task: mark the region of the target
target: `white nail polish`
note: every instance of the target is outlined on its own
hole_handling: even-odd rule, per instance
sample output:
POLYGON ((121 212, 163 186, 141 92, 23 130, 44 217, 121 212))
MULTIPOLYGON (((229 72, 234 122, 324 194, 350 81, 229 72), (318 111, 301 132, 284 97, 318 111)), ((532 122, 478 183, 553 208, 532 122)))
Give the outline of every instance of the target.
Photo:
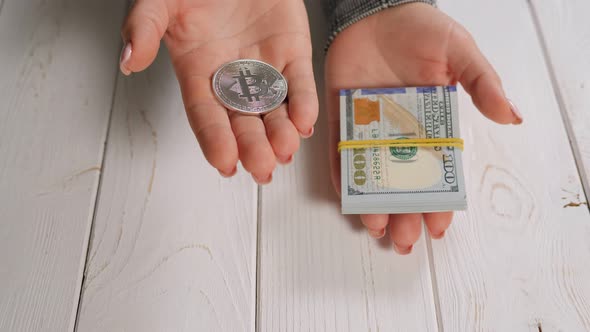
POLYGON ((132 53, 132 48, 131 43, 127 42, 126 42, 121 52, 120 57, 120 68, 121 72, 125 75, 130 75, 131 71, 126 67, 127 62, 130 60, 132 53))

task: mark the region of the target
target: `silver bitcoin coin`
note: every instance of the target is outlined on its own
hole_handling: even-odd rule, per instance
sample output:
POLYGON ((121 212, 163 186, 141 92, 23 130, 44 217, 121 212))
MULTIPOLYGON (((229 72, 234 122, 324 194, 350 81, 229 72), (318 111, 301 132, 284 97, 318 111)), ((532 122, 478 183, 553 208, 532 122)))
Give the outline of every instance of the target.
POLYGON ((222 103, 229 109, 248 114, 263 114, 277 109, 286 98, 288 89, 287 82, 282 74, 269 64, 256 60, 243 59, 227 63, 217 70, 212 81, 213 90, 218 99, 222 103))

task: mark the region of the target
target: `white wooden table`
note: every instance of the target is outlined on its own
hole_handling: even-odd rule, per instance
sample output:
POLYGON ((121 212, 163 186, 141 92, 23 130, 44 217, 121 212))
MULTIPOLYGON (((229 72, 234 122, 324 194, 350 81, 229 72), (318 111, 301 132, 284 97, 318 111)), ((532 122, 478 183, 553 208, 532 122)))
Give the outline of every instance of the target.
MULTIPOLYGON (((205 161, 188 126, 174 74, 164 48, 152 68, 128 78, 118 74, 119 30, 126 8, 123 0, 0 0, 0 331, 290 331, 590 331, 590 216, 583 188, 590 190, 590 37, 589 0, 440 0, 441 8, 466 26, 503 77, 506 90, 526 116, 521 127, 494 125, 480 116, 462 90, 460 95, 462 130, 466 140, 465 165, 470 210, 457 214, 445 240, 431 241, 425 233, 410 256, 397 256, 385 241, 370 240, 356 218, 341 216, 338 201, 330 186, 326 153, 326 115, 322 109, 315 137, 304 143, 293 164, 278 169, 270 186, 257 187, 244 172, 230 180, 222 179, 205 161)), ((323 36, 326 26, 317 1, 307 1, 316 43, 315 65, 321 90, 323 36)))

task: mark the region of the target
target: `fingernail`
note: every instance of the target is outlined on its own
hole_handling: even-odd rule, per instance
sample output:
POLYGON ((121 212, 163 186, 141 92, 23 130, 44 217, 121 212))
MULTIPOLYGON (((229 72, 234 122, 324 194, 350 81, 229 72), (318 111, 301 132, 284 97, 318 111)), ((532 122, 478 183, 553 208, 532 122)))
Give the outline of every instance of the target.
POLYGON ((386 231, 386 229, 384 228, 380 231, 368 230, 369 235, 374 238, 376 239, 380 239, 381 238, 385 235, 386 231))
POLYGON ((287 164, 291 162, 293 158, 293 155, 291 155, 287 157, 277 157, 278 161, 282 164, 287 164))
POLYGON ((234 176, 237 172, 237 166, 235 166, 233 170, 231 172, 227 173, 220 170, 217 171, 221 174, 220 175, 226 178, 228 178, 234 176))
POLYGON ((314 133, 314 127, 312 127, 309 131, 309 132, 305 134, 301 134, 301 137, 306 138, 310 138, 314 133))
POLYGON ((268 177, 264 178, 260 178, 252 174, 252 176, 256 183, 260 185, 264 185, 270 183, 272 180, 272 172, 268 177))
POLYGON ((393 246, 394 250, 399 254, 402 255, 406 255, 411 253, 413 248, 413 245, 408 246, 410 247, 402 248, 398 247, 394 241, 393 246))
POLYGON ((509 99, 508 100, 511 110, 516 118, 516 120, 512 123, 515 125, 519 125, 523 123, 523 119, 522 115, 519 110, 517 106, 509 99))
POLYGON ((443 231, 440 233, 435 235, 431 234, 431 238, 434 239, 439 239, 443 238, 446 232, 447 231, 443 231))
POLYGON ((131 74, 131 72, 126 66, 127 63, 130 59, 132 52, 132 47, 130 42, 126 42, 121 52, 120 57, 120 69, 123 74, 127 76, 131 74))

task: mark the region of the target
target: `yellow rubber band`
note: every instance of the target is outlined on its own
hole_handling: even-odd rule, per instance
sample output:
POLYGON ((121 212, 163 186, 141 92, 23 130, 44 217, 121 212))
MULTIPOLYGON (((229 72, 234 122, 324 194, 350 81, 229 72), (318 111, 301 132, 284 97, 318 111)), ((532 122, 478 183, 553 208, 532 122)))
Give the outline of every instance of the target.
POLYGON ((376 140, 361 140, 341 141, 338 145, 338 152, 344 149, 353 149, 379 147, 434 147, 441 146, 458 148, 463 151, 464 147, 464 141, 460 138, 419 138, 417 139, 398 139, 376 140))

